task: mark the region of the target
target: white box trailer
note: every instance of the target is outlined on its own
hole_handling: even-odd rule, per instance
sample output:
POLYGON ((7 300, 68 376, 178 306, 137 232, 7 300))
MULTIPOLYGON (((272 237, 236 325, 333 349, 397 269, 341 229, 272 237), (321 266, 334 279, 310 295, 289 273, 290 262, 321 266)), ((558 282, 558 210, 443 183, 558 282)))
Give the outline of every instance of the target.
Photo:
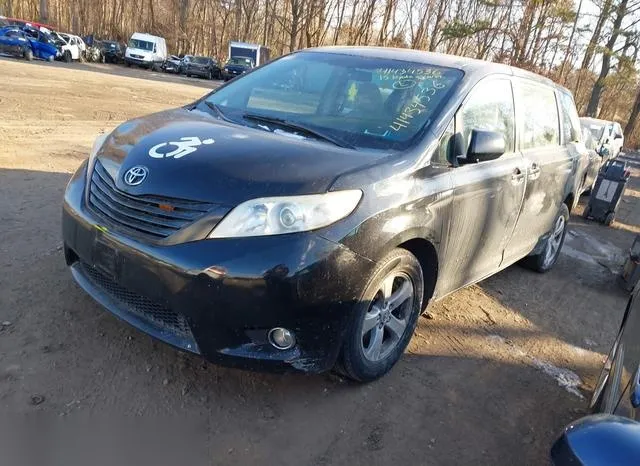
POLYGON ((229 52, 228 59, 236 57, 246 57, 252 59, 254 66, 259 66, 269 61, 269 49, 262 45, 230 41, 229 46, 229 52))

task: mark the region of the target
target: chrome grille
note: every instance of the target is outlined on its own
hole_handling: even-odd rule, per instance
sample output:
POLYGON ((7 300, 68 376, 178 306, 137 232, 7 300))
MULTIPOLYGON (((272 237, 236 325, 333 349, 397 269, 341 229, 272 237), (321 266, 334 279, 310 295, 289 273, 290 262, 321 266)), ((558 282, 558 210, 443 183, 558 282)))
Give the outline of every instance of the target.
POLYGON ((91 180, 88 199, 90 208, 100 216, 129 230, 158 239, 167 237, 201 217, 215 206, 214 204, 153 196, 135 196, 118 190, 113 179, 99 161, 96 161, 91 180))
POLYGON ((123 309, 145 320, 156 327, 168 330, 176 334, 192 338, 192 334, 189 326, 184 316, 170 309, 155 301, 124 288, 113 280, 105 275, 95 268, 85 263, 80 262, 79 266, 85 277, 97 288, 101 290, 119 303, 123 309))

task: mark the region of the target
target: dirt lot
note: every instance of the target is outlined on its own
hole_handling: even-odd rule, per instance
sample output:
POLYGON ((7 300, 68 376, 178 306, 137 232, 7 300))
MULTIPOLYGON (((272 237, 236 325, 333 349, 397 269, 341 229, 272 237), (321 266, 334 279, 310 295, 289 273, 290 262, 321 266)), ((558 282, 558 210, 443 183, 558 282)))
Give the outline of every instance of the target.
MULTIPOLYGON (((422 318, 404 359, 382 381, 358 387, 333 375, 316 376, 259 374, 217 367, 158 343, 108 315, 75 285, 63 262, 60 237, 60 207, 64 186, 73 171, 87 155, 94 137, 129 118, 186 103, 200 96, 211 83, 101 65, 64 66, 0 59, 0 110, 0 323, 0 415, 0 432, 15 431, 14 422, 27 419, 52 420, 62 433, 65 426, 84 425, 85 436, 105 434, 106 420, 146 427, 120 436, 129 449, 119 449, 115 437, 105 440, 112 448, 104 451, 138 453, 136 464, 146 464, 150 451, 196 452, 210 464, 350 465, 425 464, 545 464, 549 445, 562 426, 585 412, 587 400, 603 356, 613 340, 627 297, 615 284, 615 273, 639 226, 639 179, 633 178, 614 229, 573 217, 564 251, 554 271, 542 276, 515 266, 477 285, 458 292, 431 308, 432 319, 422 318), (144 440, 161 431, 173 436, 170 444, 157 439, 150 450, 144 440)), ((90 448, 75 437, 60 440, 67 454, 90 448)), ((11 442, 0 435, 1 452, 11 442)))

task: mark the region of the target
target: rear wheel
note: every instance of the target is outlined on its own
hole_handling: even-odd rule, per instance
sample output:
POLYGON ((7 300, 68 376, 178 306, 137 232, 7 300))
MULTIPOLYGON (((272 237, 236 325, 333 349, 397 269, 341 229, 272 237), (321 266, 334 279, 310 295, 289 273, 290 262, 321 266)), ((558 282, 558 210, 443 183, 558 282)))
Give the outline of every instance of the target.
POLYGON ((213 78, 213 75, 211 71, 208 71, 207 75, 207 79, 210 80, 214 79, 213 78))
POLYGON ((421 309, 424 285, 422 269, 416 257, 405 249, 395 249, 379 262, 374 270, 361 299, 355 306, 350 317, 337 369, 353 380, 363 382, 369 382, 379 378, 389 371, 402 355, 412 336, 421 309))
POLYGON ((561 208, 553 224, 552 228, 544 242, 541 252, 535 255, 528 256, 522 260, 522 265, 535 271, 542 273, 549 271, 555 264, 559 256, 565 238, 569 216, 569 211, 566 204, 562 204, 561 208))

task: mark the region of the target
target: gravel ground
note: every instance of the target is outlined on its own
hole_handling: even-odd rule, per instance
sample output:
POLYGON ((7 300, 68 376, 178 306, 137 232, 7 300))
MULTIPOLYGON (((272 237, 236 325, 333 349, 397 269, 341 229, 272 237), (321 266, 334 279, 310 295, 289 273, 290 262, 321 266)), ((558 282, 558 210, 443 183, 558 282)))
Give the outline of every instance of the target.
MULTIPOLYGON (((319 376, 260 374, 217 367, 191 355, 182 354, 134 330, 102 310, 75 285, 63 261, 60 236, 60 210, 63 191, 69 176, 87 155, 94 137, 129 118, 184 104, 200 96, 216 83, 105 65, 60 65, 0 59, 0 109, 0 312, 0 453, 6 459, 34 453, 34 433, 48 425, 47 435, 37 439, 38 450, 65 465, 87 464, 81 454, 91 455, 91 464, 146 464, 157 454, 165 464, 185 464, 191 454, 196 464, 365 465, 411 464, 458 465, 546 464, 548 448, 563 425, 583 414, 603 357, 613 340, 627 299, 615 283, 615 275, 640 223, 637 170, 623 202, 618 222, 610 229, 573 215, 567 244, 554 271, 542 276, 514 266, 478 284, 462 290, 432 306, 429 318, 422 318, 405 356, 389 375, 370 385, 355 385, 330 374, 319 376)), ((1 459, 2 464, 23 464, 1 459)))

